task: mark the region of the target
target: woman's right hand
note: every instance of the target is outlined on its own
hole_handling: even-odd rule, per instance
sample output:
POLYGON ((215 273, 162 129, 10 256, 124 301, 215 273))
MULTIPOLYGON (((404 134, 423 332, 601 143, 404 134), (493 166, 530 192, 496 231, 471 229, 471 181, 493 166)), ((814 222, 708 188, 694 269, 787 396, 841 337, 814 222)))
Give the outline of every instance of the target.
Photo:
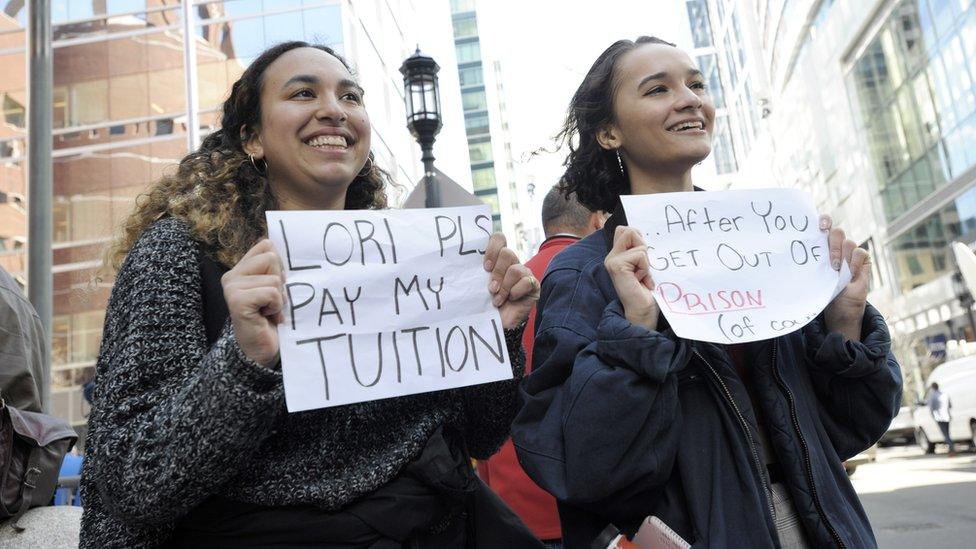
POLYGON ((247 357, 265 367, 272 367, 277 363, 279 355, 277 324, 283 322, 284 293, 283 286, 284 282, 281 261, 270 240, 263 239, 252 247, 232 269, 223 275, 221 280, 226 301, 238 345, 247 357))
POLYGON ((615 231, 612 248, 606 257, 604 263, 623 307, 626 318, 632 323, 642 326, 650 330, 656 330, 660 310, 653 294, 655 285, 650 273, 647 247, 639 231, 631 227, 618 226, 615 231))

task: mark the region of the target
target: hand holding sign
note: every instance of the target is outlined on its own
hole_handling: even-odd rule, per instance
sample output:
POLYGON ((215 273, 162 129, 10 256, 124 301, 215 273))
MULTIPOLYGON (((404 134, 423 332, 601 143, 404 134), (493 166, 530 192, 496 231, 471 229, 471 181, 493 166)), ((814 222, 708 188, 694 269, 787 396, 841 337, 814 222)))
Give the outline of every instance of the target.
POLYGON ((525 321, 532 307, 539 298, 540 286, 530 270, 520 263, 514 252, 507 246, 507 242, 503 234, 495 233, 491 235, 485 255, 484 266, 485 270, 490 272, 489 291, 492 295, 492 303, 499 311, 505 330, 515 328, 525 321))
POLYGON ((866 275, 852 283, 848 264, 858 261, 854 268, 864 272, 863 258, 838 228, 825 235, 817 223, 818 216, 806 195, 791 189, 765 189, 757 191, 670 193, 621 197, 630 225, 641 232, 647 244, 647 261, 654 283, 654 295, 674 332, 683 338, 722 343, 738 343, 768 339, 800 329, 819 314, 838 293, 847 292, 828 313, 837 312, 847 323, 866 294, 866 275), (839 272, 832 266, 839 262, 839 272))
POLYGON ((639 231, 631 227, 618 226, 615 231, 612 248, 605 259, 604 265, 611 277, 612 282, 620 300, 626 317, 630 322, 652 330, 656 329, 660 311, 653 293, 654 282, 651 276, 647 253, 648 249, 639 231))
POLYGON ((270 367, 276 363, 279 351, 277 326, 283 319, 283 277, 280 259, 270 240, 264 239, 254 245, 234 267, 222 276, 221 280, 226 301, 238 344, 246 356, 263 366, 270 367))
POLYGON ((828 330, 841 332, 848 340, 856 340, 860 339, 861 321, 864 313, 869 286, 871 271, 870 255, 867 251, 859 247, 853 240, 847 239, 843 230, 832 226, 830 215, 821 216, 821 229, 829 231, 828 241, 830 249, 831 263, 835 270, 840 270, 842 260, 848 264, 853 278, 827 307, 824 312, 825 322, 828 330))

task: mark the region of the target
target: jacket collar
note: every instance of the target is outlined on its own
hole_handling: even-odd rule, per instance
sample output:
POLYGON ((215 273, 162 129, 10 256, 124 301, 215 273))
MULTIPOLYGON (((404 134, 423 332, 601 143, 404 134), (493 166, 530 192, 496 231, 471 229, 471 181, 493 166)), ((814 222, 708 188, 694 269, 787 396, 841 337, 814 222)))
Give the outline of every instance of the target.
POLYGON ((566 233, 563 233, 554 235, 547 238, 540 244, 539 251, 541 251, 549 247, 568 241, 572 243, 582 239, 578 236, 566 233))

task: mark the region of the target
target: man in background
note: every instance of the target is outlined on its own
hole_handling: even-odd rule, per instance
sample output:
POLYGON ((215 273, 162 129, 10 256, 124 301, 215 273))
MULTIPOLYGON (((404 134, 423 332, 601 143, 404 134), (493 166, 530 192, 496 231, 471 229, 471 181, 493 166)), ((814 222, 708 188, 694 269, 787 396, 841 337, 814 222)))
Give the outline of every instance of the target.
MULTIPOLYGON (((515 512, 540 540, 550 549, 561 549, 561 531, 555 499, 535 484, 524 472, 519 465, 513 445, 510 438, 495 456, 478 464, 480 476, 515 512)), ((602 227, 608 215, 603 212, 592 212, 580 204, 574 196, 565 196, 557 183, 544 198, 542 209, 543 230, 546 237, 536 255, 525 263, 535 277, 541 281, 550 262, 558 252, 602 227)), ((526 360, 526 376, 531 372, 536 311, 534 307, 529 315, 523 337, 526 360)))
POLYGON ((956 456, 954 444, 951 438, 949 430, 949 423, 951 420, 951 402, 948 395, 941 392, 938 383, 932 383, 927 403, 933 418, 938 425, 943 435, 949 451, 949 456, 956 456))

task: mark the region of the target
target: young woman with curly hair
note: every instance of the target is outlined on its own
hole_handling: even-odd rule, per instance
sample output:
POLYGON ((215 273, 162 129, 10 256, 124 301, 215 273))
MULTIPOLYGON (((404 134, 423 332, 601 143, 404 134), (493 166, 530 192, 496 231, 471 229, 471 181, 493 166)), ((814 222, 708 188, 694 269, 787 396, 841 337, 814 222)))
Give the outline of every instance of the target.
POLYGON ((615 212, 602 230, 559 253, 548 268, 538 304, 532 374, 523 382, 524 402, 513 427, 513 439, 522 464, 533 479, 557 498, 566 548, 588 548, 608 530, 634 534, 647 516, 655 515, 696 548, 876 547, 871 527, 844 470, 843 462, 876 442, 900 407, 901 378, 883 317, 866 302, 870 272, 868 256, 824 215, 819 227, 827 233, 833 268, 847 260, 854 278, 820 316, 799 331, 767 341, 725 346, 679 338, 660 314, 643 236, 627 225, 619 195, 692 191, 691 169, 709 155, 715 112, 701 73, 687 54, 661 39, 643 37, 614 43, 595 62, 572 99, 563 135, 571 143, 562 184, 589 208, 615 212))
POLYGON ((281 261, 266 236, 265 213, 268 209, 302 210, 378 209, 385 207, 386 175, 372 161, 369 124, 361 90, 344 61, 329 48, 291 41, 268 49, 246 69, 223 106, 222 126, 182 160, 176 175, 159 180, 139 201, 113 254, 118 271, 109 305, 96 375, 82 487, 84 502, 81 547, 454 547, 472 543, 466 518, 473 497, 482 494, 467 457, 487 457, 503 443, 516 405, 516 384, 521 375, 520 327, 537 296, 536 282, 499 235, 492 236, 484 259, 511 351, 515 380, 290 414, 285 407, 276 328, 283 306, 281 261))

